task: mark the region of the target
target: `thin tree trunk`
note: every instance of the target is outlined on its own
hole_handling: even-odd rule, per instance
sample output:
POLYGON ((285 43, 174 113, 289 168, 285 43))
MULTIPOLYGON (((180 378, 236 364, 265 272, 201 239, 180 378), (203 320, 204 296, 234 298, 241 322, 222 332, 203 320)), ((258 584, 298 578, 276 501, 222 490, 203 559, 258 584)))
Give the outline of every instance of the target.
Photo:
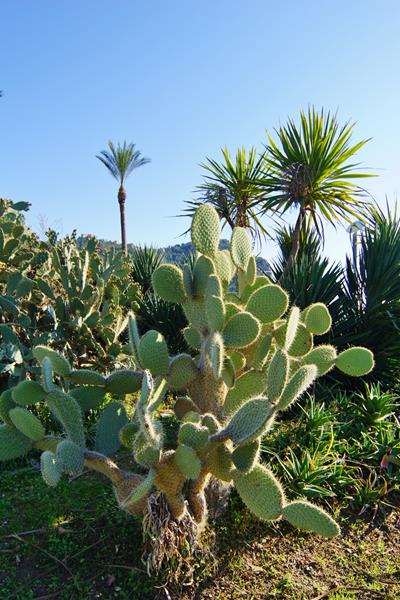
POLYGON ((125 210, 126 192, 125 188, 121 185, 118 192, 118 199, 120 210, 121 235, 121 246, 123 251, 126 256, 127 254, 126 228, 125 219, 125 210))
POLYGON ((240 227, 247 228, 249 227, 249 221, 247 213, 247 203, 248 199, 246 198, 241 198, 238 210, 236 216, 236 220, 235 225, 240 227))
POLYGON ((300 207, 300 211, 296 222, 295 227, 293 234, 292 243, 290 252, 287 263, 287 270, 291 267, 296 259, 300 248, 300 243, 301 233, 304 221, 305 215, 304 209, 300 207))

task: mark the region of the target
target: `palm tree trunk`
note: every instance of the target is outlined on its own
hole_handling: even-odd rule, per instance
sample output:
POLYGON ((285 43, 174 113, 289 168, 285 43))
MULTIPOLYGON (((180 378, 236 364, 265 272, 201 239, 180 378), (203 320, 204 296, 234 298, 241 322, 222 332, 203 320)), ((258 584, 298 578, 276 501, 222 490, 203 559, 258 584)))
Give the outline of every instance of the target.
POLYGON ((291 248, 287 263, 287 270, 291 267, 296 259, 300 248, 300 243, 301 233, 304 222, 305 216, 305 210, 301 207, 294 229, 291 248))
POLYGON ((240 227, 247 228, 249 227, 249 220, 247 212, 247 204, 248 198, 244 197, 245 198, 241 198, 239 204, 236 216, 235 225, 240 227))
POLYGON ((125 218, 125 210, 126 192, 125 188, 121 185, 118 192, 118 199, 120 210, 121 235, 121 243, 122 249, 125 255, 127 255, 126 229, 125 218))

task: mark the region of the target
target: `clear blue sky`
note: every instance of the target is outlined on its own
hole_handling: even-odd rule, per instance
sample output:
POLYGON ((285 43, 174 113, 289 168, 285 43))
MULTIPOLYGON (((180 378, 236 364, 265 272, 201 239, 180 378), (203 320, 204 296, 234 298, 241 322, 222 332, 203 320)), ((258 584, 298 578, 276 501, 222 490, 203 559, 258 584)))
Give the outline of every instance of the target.
MULTIPOLYGON (((365 183, 378 200, 383 201, 386 193, 393 202, 399 188, 400 146, 400 35, 400 4, 399 0, 251 0, 247 2, 235 0, 171 0, 167 1, 107 0, 3 0, 0 4, 0 87, 5 93, 0 102, 0 196, 32 202, 29 224, 39 231, 39 219, 67 234, 73 229, 111 239, 119 239, 119 221, 115 182, 94 156, 111 139, 133 141, 153 162, 135 172, 128 182, 127 226, 129 242, 163 245, 175 243, 187 224, 183 219, 167 218, 179 213, 201 179, 200 163, 206 156, 219 158, 220 147, 226 145, 234 152, 239 145, 262 147, 266 128, 271 129, 311 103, 338 111, 342 121, 352 118, 357 121, 355 136, 374 138, 359 155, 364 165, 376 168, 381 176, 365 183)), ((346 233, 328 233, 327 250, 332 257, 341 257, 347 245, 346 233)), ((264 254, 270 257, 274 251, 270 243, 265 245, 264 254)))

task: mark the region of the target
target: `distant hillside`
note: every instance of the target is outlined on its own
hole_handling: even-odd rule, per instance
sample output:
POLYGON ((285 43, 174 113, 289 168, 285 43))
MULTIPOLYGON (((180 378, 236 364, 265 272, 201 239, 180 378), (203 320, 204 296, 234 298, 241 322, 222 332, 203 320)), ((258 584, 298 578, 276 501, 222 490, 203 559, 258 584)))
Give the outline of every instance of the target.
MULTIPOLYGON (((164 254, 166 261, 181 265, 184 264, 188 256, 194 252, 194 246, 189 242, 187 243, 177 244, 160 249, 164 254)), ((118 242, 109 240, 99 239, 98 244, 101 249, 107 250, 121 247, 118 242)), ((259 272, 269 274, 271 270, 267 261, 261 257, 257 257, 257 264, 259 272)), ((220 242, 220 249, 222 250, 229 249, 229 241, 223 238, 220 242)), ((87 236, 81 236, 76 240, 79 246, 83 245, 87 236)), ((131 252, 136 246, 133 244, 128 244, 128 252, 131 252)))
MULTIPOLYGON (((167 247, 162 249, 165 255, 166 261, 171 262, 178 264, 183 264, 185 261, 188 255, 194 252, 193 244, 189 243, 179 244, 167 247)), ((268 263, 265 259, 261 257, 257 257, 257 266, 259 271, 268 274, 272 271, 268 263)), ((229 241, 223 238, 220 242, 220 249, 222 250, 229 249, 229 241)))

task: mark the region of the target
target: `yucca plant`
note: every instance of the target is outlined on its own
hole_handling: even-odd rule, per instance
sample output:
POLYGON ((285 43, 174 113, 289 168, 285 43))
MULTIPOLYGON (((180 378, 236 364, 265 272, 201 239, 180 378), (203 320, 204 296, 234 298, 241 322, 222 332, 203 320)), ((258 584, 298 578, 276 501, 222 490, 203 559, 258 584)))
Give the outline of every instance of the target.
POLYGON ((181 331, 187 326, 187 320, 183 311, 180 305, 166 301, 150 291, 139 300, 138 318, 138 322, 140 333, 144 334, 150 330, 157 330, 164 336, 167 341, 169 348, 175 353, 186 352, 189 348, 181 331))
POLYGON ((279 248, 279 254, 277 260, 272 263, 271 267, 273 280, 280 283, 289 294, 291 301, 302 309, 314 302, 324 302, 328 307, 335 321, 338 317, 340 308, 338 300, 341 292, 341 283, 343 276, 343 268, 337 263, 330 264, 329 259, 322 256, 322 242, 315 231, 307 232, 303 230, 300 234, 300 250, 296 257, 288 267, 288 263, 294 231, 292 227, 284 227, 277 231, 277 240, 279 248))
POLYGON ((136 169, 150 162, 149 158, 142 157, 140 151, 135 149, 135 144, 132 143, 128 144, 125 140, 122 144, 118 143, 116 147, 110 140, 108 144, 109 150, 103 150, 96 157, 102 162, 113 177, 119 182, 118 199, 120 211, 121 235, 121 241, 122 249, 126 255, 127 253, 126 228, 125 219, 125 204, 127 196, 125 186, 126 179, 136 169))
POLYGON ((154 272, 160 265, 163 261, 163 253, 162 251, 151 246, 145 246, 138 246, 134 248, 131 254, 132 262, 132 267, 131 274, 135 282, 139 284, 144 295, 152 289, 152 276, 154 272))
POLYGON ((363 189, 354 183, 354 179, 372 176, 358 170, 359 163, 353 162, 356 154, 368 140, 352 143, 352 133, 355 123, 348 122, 340 126, 336 114, 319 112, 313 107, 300 114, 300 127, 291 119, 277 130, 277 143, 269 134, 264 157, 264 167, 267 172, 263 182, 265 192, 268 196, 264 204, 264 211, 283 214, 293 208, 297 209, 298 215, 294 229, 290 253, 288 259, 288 267, 292 264, 299 250, 302 230, 314 227, 318 233, 323 235, 324 227, 324 220, 335 226, 339 221, 344 220, 350 223, 357 219, 362 219, 365 202, 363 189))
POLYGON ((360 234, 358 258, 356 264, 349 257, 347 261, 342 296, 340 301, 343 311, 342 317, 336 321, 332 331, 334 343, 342 348, 351 343, 363 343, 368 341, 368 345, 374 352, 376 363, 374 378, 393 386, 400 372, 400 221, 396 211, 384 210, 375 207, 370 210, 368 224, 360 234))
POLYGON ((245 148, 238 149, 233 161, 227 148, 222 149, 223 158, 222 162, 208 158, 200 166, 205 170, 204 183, 198 187, 199 199, 187 202, 186 214, 193 215, 197 207, 205 202, 216 209, 223 225, 228 224, 232 229, 236 226, 240 226, 250 230, 253 236, 258 236, 262 233, 266 235, 266 230, 259 218, 260 208, 265 196, 263 181, 265 175, 262 156, 258 156, 257 152, 253 146, 247 153, 245 148))

